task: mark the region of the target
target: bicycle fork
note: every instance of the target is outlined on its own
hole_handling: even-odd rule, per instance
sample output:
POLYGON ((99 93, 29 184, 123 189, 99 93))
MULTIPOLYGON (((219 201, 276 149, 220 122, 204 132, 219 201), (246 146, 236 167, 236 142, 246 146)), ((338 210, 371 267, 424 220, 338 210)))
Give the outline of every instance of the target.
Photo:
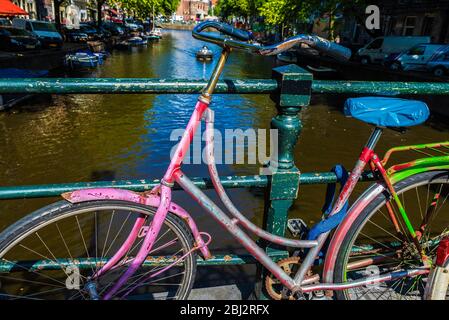
MULTIPOLYGON (((223 70, 230 53, 230 48, 224 46, 219 60, 204 91, 200 96, 188 123, 185 131, 180 141, 168 168, 160 185, 160 203, 143 242, 136 256, 132 261, 129 267, 109 291, 105 294, 104 299, 109 300, 114 294, 118 293, 120 289, 133 274, 137 271, 148 255, 160 231, 166 217, 168 213, 171 202, 171 188, 173 187, 175 174, 179 171, 183 160, 204 113, 209 106, 210 100, 219 78, 223 70)), ((143 217, 139 217, 135 223, 131 233, 121 248, 112 258, 96 275, 98 276, 115 266, 136 240, 136 236, 145 221, 143 217)))
MULTIPOLYGON (((120 289, 142 264, 148 255, 160 231, 168 212, 171 201, 171 188, 162 182, 161 185, 161 189, 160 204, 156 212, 141 246, 135 258, 131 262, 129 267, 109 291, 105 295, 103 299, 108 301, 115 294, 119 292, 120 289)), ((139 224, 137 221, 135 226, 139 224)))

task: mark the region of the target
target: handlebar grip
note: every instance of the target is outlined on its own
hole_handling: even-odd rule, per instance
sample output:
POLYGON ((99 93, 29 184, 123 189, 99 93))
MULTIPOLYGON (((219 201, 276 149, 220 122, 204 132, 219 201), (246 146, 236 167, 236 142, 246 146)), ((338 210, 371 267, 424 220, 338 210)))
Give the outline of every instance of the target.
POLYGON ((248 41, 252 39, 252 35, 250 32, 232 27, 232 26, 227 24, 215 21, 206 21, 199 24, 194 28, 194 32, 199 33, 205 29, 208 28, 213 28, 225 34, 242 41, 248 41))
POLYGON ((350 59, 352 54, 351 50, 350 49, 333 42, 330 41, 317 36, 313 36, 314 40, 314 48, 336 59, 346 61, 350 59))

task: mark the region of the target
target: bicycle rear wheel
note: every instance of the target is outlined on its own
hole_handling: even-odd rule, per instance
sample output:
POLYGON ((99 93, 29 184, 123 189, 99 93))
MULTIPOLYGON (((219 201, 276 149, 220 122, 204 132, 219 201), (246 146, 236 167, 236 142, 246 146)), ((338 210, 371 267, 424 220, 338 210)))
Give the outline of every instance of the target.
MULTIPOLYGON (((384 192, 368 204, 356 219, 348 231, 341 245, 338 253, 334 271, 334 281, 338 283, 355 280, 369 276, 375 276, 401 270, 407 270, 422 267, 421 259, 407 231, 404 223, 398 218, 401 233, 395 229, 387 211, 386 204, 390 196, 388 192, 384 192)), ((449 171, 435 171, 414 175, 398 183, 395 188, 412 224, 417 232, 424 221, 426 216, 430 217, 422 231, 422 235, 419 242, 429 257, 433 260, 440 240, 449 234, 449 171)), ((390 300, 419 299, 423 297, 428 275, 420 275, 413 277, 407 277, 381 283, 368 285, 336 292, 337 299, 366 300, 376 300, 385 299, 390 300)), ((397 217, 400 216, 393 205, 397 217)))
MULTIPOLYGON (((137 252, 144 237, 139 236, 122 261, 113 269, 94 279, 92 277, 114 254, 122 245, 138 217, 145 217, 144 227, 149 225, 155 213, 155 208, 129 202, 104 200, 73 204, 63 200, 32 213, 8 228, 0 234, 0 299, 47 299, 52 300, 65 299, 70 300, 93 299, 97 293, 100 299, 125 271, 137 252), (95 287, 93 292, 92 283, 95 287)), ((196 274, 196 253, 190 254, 182 261, 178 259, 191 250, 193 245, 193 237, 183 221, 173 214, 169 213, 150 254, 144 263, 112 299, 184 299, 188 297, 196 274), (157 275, 164 266, 177 261, 175 266, 157 275)))

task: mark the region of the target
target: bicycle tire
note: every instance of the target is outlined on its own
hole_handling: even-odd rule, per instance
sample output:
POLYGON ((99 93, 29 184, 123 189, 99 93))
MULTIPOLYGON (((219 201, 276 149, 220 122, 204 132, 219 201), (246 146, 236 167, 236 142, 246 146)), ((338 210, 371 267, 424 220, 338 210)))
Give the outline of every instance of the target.
MULTIPOLYGON (((125 201, 99 200, 73 204, 66 201, 61 201, 42 208, 26 216, 3 231, 0 235, 0 261, 13 250, 15 246, 32 234, 38 234, 39 230, 43 230, 45 227, 53 225, 59 229, 58 224, 66 218, 77 217, 78 220, 78 214, 98 212, 100 210, 114 210, 113 215, 116 210, 128 211, 137 214, 142 214, 148 217, 152 217, 156 211, 156 208, 125 201)), ((193 247, 194 240, 190 230, 183 221, 173 213, 169 212, 164 223, 167 229, 172 230, 175 235, 179 238, 181 246, 185 252, 190 251, 193 247)), ((195 278, 197 265, 196 258, 196 251, 189 255, 184 259, 185 275, 179 288, 176 294, 177 299, 187 299, 192 287, 195 278)), ((0 272, 0 281, 3 275, 0 272)), ((3 288, 0 285, 0 294, 3 288)), ((108 238, 103 245, 106 246, 108 238)), ((112 219, 109 226, 111 229, 112 219)))
MULTIPOLYGON (((334 282, 339 283, 346 282, 347 280, 346 268, 349 256, 355 241, 367 223, 380 208, 385 204, 387 199, 390 197, 389 192, 385 191, 380 194, 367 205, 358 216, 347 232, 337 253, 337 256, 334 268, 334 282)), ((439 184, 447 186, 449 183, 449 171, 431 171, 414 175, 401 181, 394 186, 396 191, 400 197, 405 195, 403 194, 410 190, 427 185, 435 184, 439 184)), ((337 299, 346 300, 351 300, 350 293, 349 295, 350 290, 344 290, 342 291, 335 291, 335 295, 337 299)), ((363 298, 373 298, 368 294, 363 296, 363 298)), ((400 298, 400 296, 395 296, 400 298)))

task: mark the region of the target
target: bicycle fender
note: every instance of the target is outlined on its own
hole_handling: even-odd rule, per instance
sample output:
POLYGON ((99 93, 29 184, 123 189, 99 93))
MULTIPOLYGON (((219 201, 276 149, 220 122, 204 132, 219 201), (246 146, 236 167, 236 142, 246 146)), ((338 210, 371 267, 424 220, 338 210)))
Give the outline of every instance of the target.
POLYGON ((338 252, 345 236, 351 226, 359 215, 366 207, 374 199, 385 190, 385 186, 379 183, 375 183, 368 188, 356 201, 351 207, 343 220, 337 228, 329 244, 326 254, 323 271, 323 277, 324 283, 333 283, 334 266, 336 262, 338 252))
MULTIPOLYGON (((71 203, 78 203, 91 201, 108 200, 128 201, 157 208, 160 203, 160 197, 155 194, 146 194, 146 195, 128 190, 113 188, 99 188, 95 189, 83 189, 65 193, 61 195, 63 198, 71 203)), ((170 212, 183 219, 191 230, 195 241, 195 245, 199 248, 205 260, 212 257, 211 253, 202 238, 195 222, 187 211, 177 204, 173 202, 170 205, 170 212)))

